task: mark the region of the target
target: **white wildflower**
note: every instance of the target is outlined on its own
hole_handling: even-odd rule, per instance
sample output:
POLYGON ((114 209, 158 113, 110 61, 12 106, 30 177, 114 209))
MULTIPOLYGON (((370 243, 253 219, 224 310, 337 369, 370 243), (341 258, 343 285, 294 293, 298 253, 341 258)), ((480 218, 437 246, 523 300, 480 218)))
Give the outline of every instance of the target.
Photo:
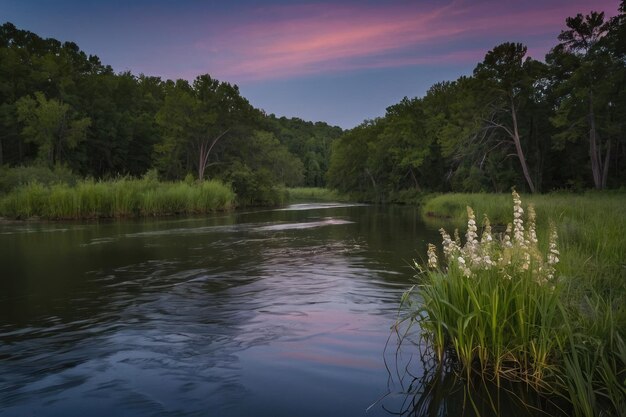
MULTIPOLYGON (((474 212, 470 207, 467 208, 468 220, 465 245, 462 245, 459 231, 455 230, 452 238, 444 229, 440 229, 443 242, 443 251, 445 259, 451 266, 466 277, 476 276, 482 271, 498 268, 502 277, 506 279, 520 278, 526 276, 531 276, 539 285, 550 285, 552 289, 556 270, 555 266, 559 261, 560 254, 557 247, 557 237, 556 228, 551 224, 549 246, 546 259, 539 249, 536 228, 536 213, 532 205, 528 206, 526 232, 524 227, 522 203, 518 193, 513 190, 514 209, 513 224, 509 223, 503 236, 496 243, 492 235, 492 230, 488 217, 484 216, 483 229, 479 242, 478 230, 474 212)), ((435 245, 429 244, 427 253, 428 257, 428 268, 433 269, 438 268, 438 262, 437 251, 435 245)))
POLYGON ((488 243, 493 241, 492 234, 492 230, 489 219, 488 218, 485 213, 484 220, 484 228, 483 233, 481 238, 481 242, 483 245, 488 244, 488 243))
POLYGON ((438 262, 435 245, 432 244, 428 244, 428 249, 427 253, 428 259, 428 267, 432 269, 436 269, 438 266, 438 262))
POLYGON ((475 219, 474 211, 471 207, 467 207, 468 221, 465 246, 463 248, 463 252, 472 265, 479 265, 481 260, 479 254, 479 244, 477 231, 477 227, 475 219))
POLYGON ((503 239, 503 243, 505 247, 512 247, 511 235, 512 231, 512 224, 508 222, 507 226, 503 239))
POLYGON ((558 233, 557 235, 556 227, 551 223, 550 230, 549 247, 547 259, 549 265, 554 266, 559 262, 559 257, 560 253, 557 247, 558 233))
POLYGON ((518 245, 524 247, 525 245, 523 220, 522 218, 524 211, 521 205, 521 200, 519 195, 514 189, 512 192, 514 203, 514 210, 513 233, 513 241, 518 245))
POLYGON ((459 268, 462 272, 464 276, 468 277, 471 276, 471 271, 469 267, 467 265, 465 259, 461 256, 460 255, 457 259, 459 267, 459 268))
POLYGON ((439 230, 442 237, 443 241, 442 240, 443 251, 446 258, 449 258, 459 252, 459 247, 456 242, 452 240, 449 234, 442 228, 439 230))
POLYGON ((474 212, 472 208, 468 206, 467 208, 468 218, 468 227, 466 237, 466 245, 473 248, 478 245, 478 240, 477 229, 474 212))
POLYGON ((533 205, 528 205, 528 234, 527 245, 532 247, 536 247, 538 241, 536 233, 536 213, 533 205))
POLYGON ((523 261, 521 265, 520 266, 522 271, 527 271, 530 267, 531 260, 531 256, 527 248, 524 248, 523 252, 522 253, 523 261))
POLYGON ((489 255, 485 255, 483 258, 483 263, 487 266, 487 270, 488 269, 495 264, 491 259, 489 255))
POLYGON ((559 261, 559 257, 560 253, 557 246, 558 235, 554 224, 550 224, 550 230, 549 245, 547 257, 547 265, 548 263, 547 271, 547 279, 552 280, 556 271, 555 266, 559 261))

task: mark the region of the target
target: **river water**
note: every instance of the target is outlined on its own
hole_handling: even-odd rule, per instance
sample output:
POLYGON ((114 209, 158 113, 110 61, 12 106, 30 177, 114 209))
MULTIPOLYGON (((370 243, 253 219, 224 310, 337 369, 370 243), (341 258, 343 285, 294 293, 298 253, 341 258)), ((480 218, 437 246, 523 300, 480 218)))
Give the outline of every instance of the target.
POLYGON ((412 260, 423 255, 427 243, 439 241, 436 230, 424 226, 415 208, 333 204, 298 204, 282 209, 221 214, 205 218, 148 219, 92 223, 17 223, 0 225, 0 416, 388 416, 400 410, 406 398, 398 394, 388 367, 396 348, 384 350, 397 314, 400 296, 412 283, 412 260))

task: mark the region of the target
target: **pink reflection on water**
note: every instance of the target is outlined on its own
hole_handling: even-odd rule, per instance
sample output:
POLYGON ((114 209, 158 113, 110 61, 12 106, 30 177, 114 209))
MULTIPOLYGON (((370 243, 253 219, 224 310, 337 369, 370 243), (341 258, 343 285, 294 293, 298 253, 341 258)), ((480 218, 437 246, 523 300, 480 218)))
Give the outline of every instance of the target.
POLYGON ((390 321, 383 317, 336 309, 322 311, 309 311, 304 314, 291 314, 281 315, 278 319, 274 314, 270 317, 256 317, 259 322, 273 321, 273 324, 282 326, 294 330, 290 335, 271 342, 271 349, 261 349, 256 352, 250 352, 260 360, 285 365, 298 363, 298 367, 309 367, 313 365, 360 369, 380 369, 382 365, 382 348, 389 333, 390 321))

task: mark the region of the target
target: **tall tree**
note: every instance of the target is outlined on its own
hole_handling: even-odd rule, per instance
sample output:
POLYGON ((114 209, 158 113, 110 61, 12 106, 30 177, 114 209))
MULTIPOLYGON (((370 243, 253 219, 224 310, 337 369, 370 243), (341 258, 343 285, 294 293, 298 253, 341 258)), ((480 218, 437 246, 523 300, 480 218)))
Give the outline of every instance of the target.
POLYGON ((370 190, 377 192, 378 182, 368 163, 369 151, 368 153, 369 143, 374 141, 380 130, 379 120, 367 121, 347 132, 335 141, 334 140, 327 178, 329 186, 337 189, 343 192, 366 192, 370 190))
POLYGON ((428 163, 434 156, 435 148, 433 147, 434 137, 428 134, 423 99, 409 99, 405 97, 400 103, 387 108, 385 119, 384 128, 377 140, 378 148, 389 155, 390 162, 385 169, 390 175, 396 175, 392 180, 398 188, 412 188, 421 192, 426 184, 429 189, 433 188, 429 181, 431 178, 429 174, 433 167, 428 163))
POLYGON ((585 16, 581 14, 566 19, 567 29, 562 31, 558 38, 562 42, 552 50, 548 60, 552 66, 562 66, 553 72, 561 74, 564 78, 555 80, 556 87, 562 96, 556 115, 553 120, 554 124, 563 130, 555 137, 561 141, 576 141, 583 136, 587 136, 590 165, 594 187, 598 189, 606 188, 612 146, 611 135, 598 123, 600 118, 606 118, 611 106, 611 96, 617 85, 624 84, 615 79, 615 75, 620 72, 620 64, 607 48, 602 47, 600 41, 607 33, 609 25, 604 18, 604 13, 593 12, 585 16))
POLYGON ((535 192, 536 188, 532 179, 524 149, 522 136, 520 132, 520 110, 538 76, 537 74, 539 63, 527 57, 527 47, 519 43, 505 43, 497 46, 486 54, 484 61, 477 66, 474 73, 477 78, 485 82, 484 91, 492 100, 484 120, 485 126, 488 130, 494 129, 503 133, 505 138, 513 145, 523 173, 524 178, 531 192, 535 192))
POLYGON ((342 129, 338 127, 329 125, 323 122, 310 122, 297 118, 276 117, 273 113, 263 120, 263 129, 272 132, 282 144, 286 146, 290 152, 300 158, 305 168, 304 185, 320 187, 326 184, 326 175, 330 159, 332 142, 342 134, 342 129))
POLYGON ((61 161, 66 149, 73 149, 85 138, 86 132, 91 122, 90 118, 79 118, 74 115, 69 106, 54 99, 48 100, 41 92, 37 92, 34 99, 29 96, 22 97, 17 103, 17 112, 19 121, 24 125, 22 134, 27 142, 35 143, 38 147, 38 156, 40 160, 47 162, 50 167, 61 161))
MULTIPOLYGON (((174 158, 181 167, 183 157, 185 167, 195 167, 199 179, 203 179, 207 168, 210 166, 216 145, 228 135, 240 133, 257 114, 247 101, 239 93, 238 87, 213 79, 208 75, 203 75, 196 78, 192 86, 182 80, 170 84, 164 103, 157 115, 157 122, 162 128, 164 140, 156 149, 162 167, 167 166, 166 170, 172 171, 171 163, 174 158)), ((181 175, 180 168, 176 174, 181 175)))

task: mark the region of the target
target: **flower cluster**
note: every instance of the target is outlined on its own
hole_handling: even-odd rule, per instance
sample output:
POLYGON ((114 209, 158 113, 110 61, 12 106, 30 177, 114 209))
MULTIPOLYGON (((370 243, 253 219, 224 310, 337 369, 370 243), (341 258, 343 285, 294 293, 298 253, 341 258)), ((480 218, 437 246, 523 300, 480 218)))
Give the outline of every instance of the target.
POLYGON ((517 245, 521 246, 525 246, 526 243, 524 235, 524 229, 522 215, 523 217, 524 212, 519 194, 513 189, 512 196, 513 194, 514 209, 513 232, 513 240, 517 245))
POLYGON ((438 261, 436 253, 436 249, 435 245, 429 243, 428 246, 427 257, 428 255, 428 267, 432 269, 438 268, 437 267, 438 261))
MULTIPOLYGON (((539 249, 536 228, 536 213, 533 206, 527 207, 527 226, 525 230, 523 217, 524 211, 519 194, 513 190, 513 223, 507 225, 506 230, 499 239, 494 239, 490 222, 485 214, 482 233, 479 241, 478 227, 473 209, 467 206, 468 222, 465 243, 462 245, 458 230, 455 230, 454 239, 444 229, 440 229, 443 242, 443 252, 449 268, 456 268, 464 275, 468 277, 475 275, 478 271, 498 268, 506 278, 516 271, 521 272, 532 272, 534 278, 538 283, 543 284, 553 279, 560 254, 557 247, 557 235, 556 228, 552 225, 550 231, 549 247, 546 261, 539 249)), ((428 268, 433 269, 439 268, 435 245, 428 244, 428 268)))
POLYGON ((549 249, 548 247, 547 262, 548 265, 547 270, 547 277, 551 280, 554 276, 555 270, 555 266, 559 261, 559 257, 560 253, 557 247, 557 241, 558 237, 555 224, 551 224, 550 226, 549 249))

